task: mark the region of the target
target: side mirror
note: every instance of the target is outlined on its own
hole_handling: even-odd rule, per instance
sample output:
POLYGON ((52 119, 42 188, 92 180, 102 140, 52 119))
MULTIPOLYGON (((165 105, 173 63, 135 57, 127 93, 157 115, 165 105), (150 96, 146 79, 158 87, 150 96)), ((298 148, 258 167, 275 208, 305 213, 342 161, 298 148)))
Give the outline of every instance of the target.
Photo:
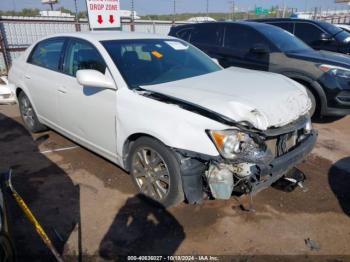
POLYGON ((83 86, 97 87, 100 88, 116 90, 115 84, 103 74, 100 72, 96 70, 85 69, 83 70, 78 70, 76 76, 78 83, 83 86))
POLYGON ((320 37, 320 40, 324 42, 331 41, 333 40, 330 34, 326 33, 322 33, 320 37))
POLYGON ((250 50, 250 52, 254 53, 255 54, 263 55, 264 54, 268 54, 270 52, 269 48, 265 45, 261 44, 257 44, 253 46, 250 50))

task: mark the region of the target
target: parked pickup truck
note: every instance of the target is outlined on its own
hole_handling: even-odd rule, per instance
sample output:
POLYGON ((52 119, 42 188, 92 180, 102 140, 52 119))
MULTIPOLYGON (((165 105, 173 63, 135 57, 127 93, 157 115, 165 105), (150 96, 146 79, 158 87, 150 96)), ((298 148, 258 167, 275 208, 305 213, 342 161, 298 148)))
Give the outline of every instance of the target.
POLYGON ((200 203, 205 193, 217 199, 228 199, 233 194, 254 193, 268 187, 303 159, 314 147, 317 135, 313 129, 309 118, 310 101, 303 86, 284 76, 267 72, 261 72, 238 68, 224 69, 198 49, 183 41, 172 37, 120 32, 91 32, 87 33, 61 34, 46 38, 35 43, 14 63, 9 73, 9 79, 18 100, 24 124, 31 132, 39 132, 49 127, 115 163, 129 172, 135 184, 141 192, 167 206, 172 206, 186 199, 191 203, 200 203))

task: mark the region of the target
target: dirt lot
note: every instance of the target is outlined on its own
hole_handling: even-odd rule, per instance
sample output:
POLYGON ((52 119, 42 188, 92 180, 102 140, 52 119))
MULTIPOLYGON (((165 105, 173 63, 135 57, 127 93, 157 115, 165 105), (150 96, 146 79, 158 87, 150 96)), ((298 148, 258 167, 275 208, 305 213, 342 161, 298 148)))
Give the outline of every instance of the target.
MULTIPOLYGON (((307 192, 299 188, 289 193, 272 188, 262 192, 253 199, 256 212, 245 212, 240 209, 236 200, 232 199, 227 201, 209 200, 201 205, 188 205, 184 203, 167 211, 147 205, 138 195, 127 173, 93 153, 78 146, 52 131, 32 136, 24 129, 16 106, 0 106, 0 173, 12 167, 14 171, 13 182, 18 191, 26 201, 66 260, 78 261, 114 260, 119 255, 127 254, 226 255, 240 255, 240 260, 247 261, 254 259, 268 260, 275 258, 298 260, 350 261, 350 117, 338 120, 315 124, 320 134, 317 147, 300 168, 307 176, 306 186, 307 192), (312 250, 304 242, 309 238, 317 244, 319 250, 312 250), (67 150, 54 152, 52 150, 63 148, 67 150)), ((10 200, 10 210, 13 227, 13 234, 21 261, 52 261, 52 257, 18 207, 10 200)))

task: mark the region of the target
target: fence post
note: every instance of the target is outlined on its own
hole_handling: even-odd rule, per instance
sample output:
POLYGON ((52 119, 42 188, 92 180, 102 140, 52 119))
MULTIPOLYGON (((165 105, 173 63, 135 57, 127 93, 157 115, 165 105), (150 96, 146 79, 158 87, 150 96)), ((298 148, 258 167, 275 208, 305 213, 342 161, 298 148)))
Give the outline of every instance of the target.
POLYGON ((0 22, 0 44, 1 52, 3 56, 5 66, 7 73, 9 70, 9 69, 11 62, 9 57, 8 54, 6 46, 6 42, 3 26, 3 22, 0 22))
POLYGON ((131 32, 134 32, 135 30, 135 18, 133 10, 132 12, 130 26, 131 32))
POLYGON ((77 21, 75 24, 75 28, 76 32, 80 32, 81 30, 81 24, 77 21))

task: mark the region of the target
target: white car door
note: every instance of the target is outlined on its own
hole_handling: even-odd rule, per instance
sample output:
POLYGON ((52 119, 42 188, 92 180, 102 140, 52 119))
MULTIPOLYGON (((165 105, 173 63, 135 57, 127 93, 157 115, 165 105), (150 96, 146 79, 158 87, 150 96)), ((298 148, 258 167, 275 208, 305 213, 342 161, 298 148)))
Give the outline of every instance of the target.
POLYGON ((29 95, 40 119, 53 124, 57 123, 57 97, 56 93, 57 85, 62 74, 60 72, 60 63, 65 40, 64 38, 51 38, 38 43, 34 48, 29 57, 24 78, 25 83, 30 93, 29 95))
POLYGON ((76 139, 85 146, 101 154, 112 161, 116 161, 116 90, 106 89, 89 86, 83 86, 78 83, 76 79, 76 71, 83 69, 93 69, 101 72, 110 77, 109 71, 103 58, 94 46, 90 43, 84 40, 72 38, 68 43, 65 54, 63 66, 63 73, 57 88, 58 100, 59 124, 63 132, 76 139))

